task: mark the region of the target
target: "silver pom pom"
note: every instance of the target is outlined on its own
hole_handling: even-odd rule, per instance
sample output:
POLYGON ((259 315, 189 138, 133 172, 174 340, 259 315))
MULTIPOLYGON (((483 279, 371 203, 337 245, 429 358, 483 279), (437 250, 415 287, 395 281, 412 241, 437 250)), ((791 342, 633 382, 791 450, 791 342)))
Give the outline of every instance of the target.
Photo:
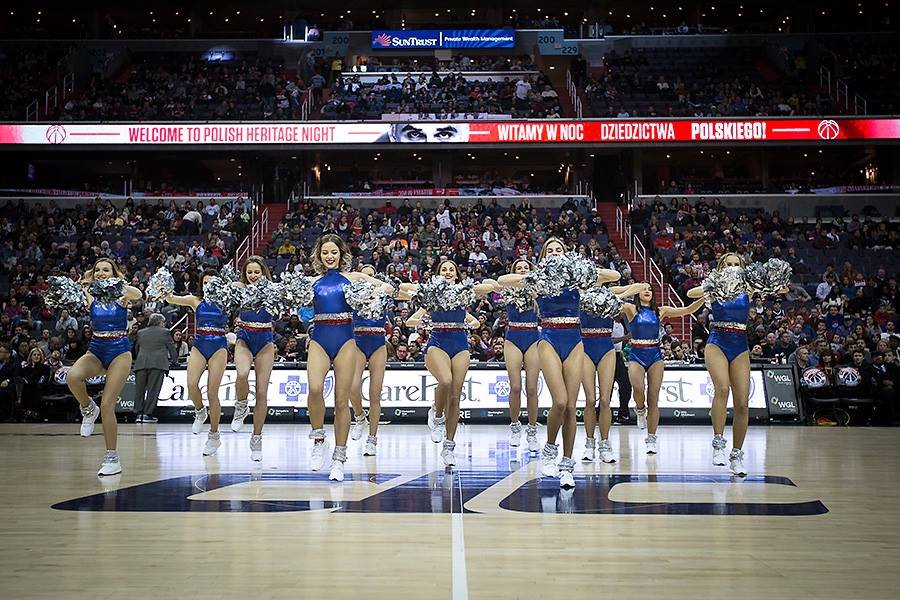
POLYGON ((209 278, 204 286, 204 299, 210 303, 214 304, 227 313, 236 310, 241 306, 242 300, 242 289, 233 282, 219 276, 209 278))
POLYGON ((745 277, 747 285, 751 290, 758 292, 764 295, 773 295, 789 284, 792 272, 790 265, 786 262, 782 260, 773 258, 768 260, 765 264, 757 262, 752 263, 747 267, 745 277))
POLYGON ((596 265, 592 261, 587 259, 579 254, 574 252, 569 252, 564 255, 567 265, 570 286, 584 290, 592 288, 596 283, 598 278, 596 265))
POLYGON ((771 294, 775 294, 786 287, 790 285, 792 274, 792 268, 789 263, 783 260, 775 258, 771 258, 766 263, 766 268, 768 272, 768 281, 770 288, 771 294))
POLYGON ((233 265, 229 262, 224 265, 220 271, 220 275, 219 276, 227 282, 240 281, 240 274, 236 270, 233 265))
POLYGON ((552 255, 544 258, 536 269, 523 276, 527 286, 531 286, 537 295, 548 297, 558 296, 568 284, 568 280, 567 263, 562 255, 552 255))
POLYGON ((519 288, 503 288, 500 298, 499 303, 513 305, 519 312, 526 312, 535 308, 534 296, 532 291, 529 286, 519 288))
POLYGON ((595 286, 585 291, 580 294, 580 305, 582 310, 590 314, 603 318, 614 318, 618 316, 622 309, 624 302, 620 299, 607 288, 602 286, 595 286))
POLYGON ((459 283, 452 284, 442 276, 433 276, 429 281, 419 284, 415 294, 416 302, 428 312, 452 310, 469 306, 475 300, 474 283, 473 279, 467 279, 459 283))
POLYGON ((746 270, 741 267, 734 266, 713 271, 703 282, 701 286, 708 299, 719 302, 726 302, 731 300, 747 291, 746 270))
POLYGON ((47 280, 49 288, 44 295, 44 300, 49 307, 60 310, 64 309, 73 314, 83 312, 86 308, 86 296, 84 290, 81 285, 67 277, 61 276, 50 276, 47 280))
POLYGON ((356 280, 344 288, 344 294, 348 304, 364 319, 373 320, 383 319, 391 302, 392 297, 381 289, 377 289, 366 280, 356 280))
POLYGON ((282 296, 282 304, 293 309, 311 305, 313 300, 314 292, 311 278, 292 271, 287 271, 280 276, 280 288, 282 296))
POLYGON ((255 284, 247 285, 242 289, 241 298, 241 308, 245 310, 249 310, 253 311, 263 309, 270 313, 274 318, 284 312, 283 293, 280 285, 271 281, 265 277, 261 277, 255 284))
POLYGON ((149 278, 145 294, 147 299, 151 301, 156 301, 164 299, 168 297, 174 293, 175 284, 173 276, 165 267, 159 269, 156 273, 149 278))
POLYGON ((108 278, 110 279, 98 280, 93 281, 90 286, 90 294, 99 304, 108 304, 116 302, 125 295, 125 283, 122 279, 116 278, 108 278))

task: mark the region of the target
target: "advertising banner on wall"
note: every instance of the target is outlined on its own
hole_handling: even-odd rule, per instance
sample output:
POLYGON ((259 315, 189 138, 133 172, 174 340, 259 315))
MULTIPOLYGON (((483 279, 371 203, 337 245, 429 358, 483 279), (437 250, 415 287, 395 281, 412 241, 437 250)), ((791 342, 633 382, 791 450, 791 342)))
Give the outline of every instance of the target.
POLYGON ((371 34, 372 49, 379 50, 402 49, 424 49, 429 50, 467 48, 515 48, 515 30, 509 29, 489 29, 487 30, 373 30, 371 34))
MULTIPOLYGON (((708 411, 712 404, 713 386, 707 372, 702 369, 671 369, 665 371, 660 397, 660 408, 701 412, 708 411)), ((383 407, 429 407, 433 403, 436 381, 426 370, 412 369, 387 369, 381 399, 383 407)), ((473 369, 468 372, 462 392, 461 408, 503 408, 508 404, 509 380, 506 369, 473 369)), ((306 370, 276 369, 272 374, 268 397, 268 406, 291 407, 307 407, 308 383, 306 370)), ((187 406, 191 404, 187 394, 186 370, 173 370, 167 375, 161 391, 159 406, 187 406)), ((750 408, 765 409, 767 405, 761 371, 753 371, 751 375, 750 408)), ((236 370, 227 369, 219 393, 223 406, 234 406, 236 370)), ((326 377, 324 392, 326 406, 334 407, 334 376, 330 371, 326 377)), ((549 408, 552 404, 549 390, 540 377, 538 386, 539 406, 549 408)), ((363 400, 368 403, 368 372, 363 379, 363 400)), ((200 383, 202 393, 206 398, 206 373, 200 383)), ((584 405, 583 391, 579 396, 579 407, 584 405)), ((250 390, 254 389, 252 371, 250 390)))
POLYGON ((478 143, 527 145, 568 144, 650 145, 674 143, 706 144, 728 142, 733 145, 787 142, 834 142, 900 139, 900 119, 790 119, 762 118, 756 119, 589 120, 448 121, 366 122, 316 122, 128 123, 5 124, 0 126, 0 147, 9 145, 66 146, 74 145, 89 146, 123 145, 136 147, 234 145, 315 145, 418 143, 478 143))

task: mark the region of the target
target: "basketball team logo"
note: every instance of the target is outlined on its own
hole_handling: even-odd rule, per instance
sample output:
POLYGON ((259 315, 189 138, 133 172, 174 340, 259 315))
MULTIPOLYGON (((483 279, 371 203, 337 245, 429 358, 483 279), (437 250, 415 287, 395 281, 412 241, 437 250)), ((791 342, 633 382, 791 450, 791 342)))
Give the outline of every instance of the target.
POLYGON ((838 137, 840 130, 839 124, 834 119, 826 119, 821 121, 818 125, 817 132, 821 139, 832 140, 838 137))
POLYGON ((48 127, 45 133, 45 137, 50 144, 59 144, 64 142, 67 137, 67 132, 64 126, 57 124, 48 126, 48 127))
POLYGON ((334 388, 334 377, 331 373, 325 378, 324 383, 323 394, 323 398, 328 398, 332 392, 334 388))
POLYGON ((856 387, 861 384, 862 378, 858 370, 855 367, 849 366, 838 368, 837 375, 837 380, 840 385, 846 387, 856 387))
POLYGON ((823 371, 816 367, 806 369, 802 374, 801 381, 802 386, 810 388, 821 388, 828 385, 828 381, 823 371))
POLYGON ((391 36, 387 33, 382 33, 376 36, 373 36, 373 46, 376 46, 386 48, 391 48, 391 36))

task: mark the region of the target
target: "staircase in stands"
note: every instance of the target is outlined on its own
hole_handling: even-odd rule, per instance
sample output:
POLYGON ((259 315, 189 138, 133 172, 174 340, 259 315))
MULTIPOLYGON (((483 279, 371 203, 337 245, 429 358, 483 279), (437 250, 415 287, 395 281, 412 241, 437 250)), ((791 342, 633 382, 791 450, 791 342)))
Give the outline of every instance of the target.
MULTIPOLYGON (((651 283, 658 305, 683 306, 684 302, 672 286, 666 281, 664 273, 654 259, 649 256, 643 243, 632 232, 626 205, 619 206, 615 203, 598 203, 596 205, 598 213, 606 225, 610 240, 623 258, 627 260, 631 268, 634 279, 639 282, 651 283)), ((691 317, 668 319, 673 326, 673 333, 679 340, 690 341, 691 333, 691 317)))
POLYGON ((277 203, 273 204, 258 204, 254 212, 255 218, 249 234, 240 244, 235 253, 235 265, 237 269, 251 255, 265 255, 266 250, 277 228, 289 210, 286 203, 277 203))

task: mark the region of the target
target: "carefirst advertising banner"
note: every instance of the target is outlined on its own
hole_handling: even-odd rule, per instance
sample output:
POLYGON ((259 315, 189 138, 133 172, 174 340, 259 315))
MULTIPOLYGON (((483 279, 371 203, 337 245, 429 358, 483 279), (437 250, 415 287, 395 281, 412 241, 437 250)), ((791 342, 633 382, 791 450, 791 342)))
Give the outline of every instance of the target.
POLYGON ((515 30, 507 29, 493 29, 489 30, 372 30, 372 48, 381 50, 390 49, 444 49, 467 48, 515 48, 515 30))
POLYGON ((787 142, 832 142, 900 139, 900 119, 786 119, 768 118, 761 119, 586 120, 499 121, 367 122, 325 122, 279 123, 266 122, 89 124, 85 123, 0 125, 0 146, 7 145, 124 145, 128 146, 289 145, 309 146, 353 144, 424 143, 472 143, 538 145, 566 144, 649 145, 676 143, 704 144, 726 142, 733 145, 787 142))
MULTIPOLYGON (((664 374, 659 403, 660 408, 677 410, 679 417, 706 416, 712 402, 714 388, 707 372, 701 369, 681 370, 668 368, 664 374)), ((426 370, 410 369, 388 369, 385 374, 381 401, 384 408, 398 408, 431 407, 437 382, 426 370)), ((506 369, 473 369, 468 372, 462 392, 461 409, 503 409, 507 406, 510 387, 506 369)), ((306 370, 277 369, 272 372, 268 396, 268 407, 307 407, 308 383, 306 370)), ((173 370, 168 373, 160 393, 159 407, 186 407, 191 405, 187 392, 186 370, 173 370)), ((765 410, 767 405, 762 372, 752 371, 749 408, 765 410)), ((236 370, 227 369, 220 387, 220 398, 223 406, 234 406, 236 370)), ((326 407, 334 407, 334 376, 330 371, 326 377, 324 392, 326 407)), ((550 408, 552 404, 550 393, 541 376, 538 386, 539 407, 550 408)), ((363 376, 363 400, 368 403, 368 371, 363 376)), ((200 382, 201 393, 206 397, 206 372, 200 382)), ((584 406, 583 390, 579 396, 578 406, 584 406)), ((250 390, 255 389, 252 371, 250 390)), ((614 389, 613 398, 617 397, 614 389)))

